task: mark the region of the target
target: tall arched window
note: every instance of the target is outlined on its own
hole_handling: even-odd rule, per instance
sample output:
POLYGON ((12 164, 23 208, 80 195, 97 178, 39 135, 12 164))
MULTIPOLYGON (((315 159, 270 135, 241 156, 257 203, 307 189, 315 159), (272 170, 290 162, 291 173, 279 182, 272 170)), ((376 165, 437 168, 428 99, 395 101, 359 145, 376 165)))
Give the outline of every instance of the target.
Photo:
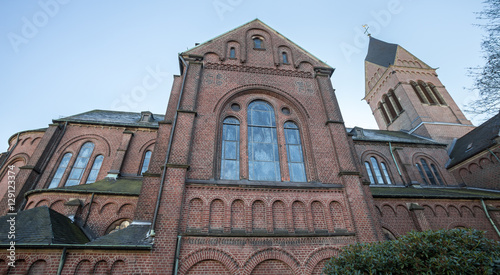
POLYGON ((97 178, 99 172, 103 161, 103 155, 98 155, 95 159, 88 177, 86 183, 87 184, 95 182, 97 178))
POLYGON ((281 179, 280 172, 279 157, 276 126, 274 110, 268 103, 259 100, 253 102, 249 105, 247 114, 248 128, 248 154, 249 180, 280 181, 281 179))
POLYGON ((239 162, 239 155, 240 133, 240 123, 237 119, 232 117, 227 117, 229 118, 224 119, 223 124, 221 161, 221 179, 238 180, 240 179, 239 172, 240 167, 239 162))
POLYGON ((428 102, 423 92, 420 88, 416 82, 412 81, 410 83, 415 93, 419 99, 421 103, 428 103, 428 102))
POLYGON ((378 108, 382 114, 382 116, 384 119, 387 125, 391 123, 391 121, 386 112, 384 107, 382 103, 381 102, 378 104, 378 108))
POLYGON ((288 164, 290 177, 290 181, 295 182, 305 182, 306 180, 304 161, 299 130, 296 124, 292 122, 286 122, 284 125, 288 164))
POLYGON ((441 95, 437 89, 436 86, 429 82, 428 84, 427 82, 428 87, 429 87, 436 98, 441 105, 446 105, 446 103, 441 95))
POLYGON ((91 142, 87 142, 82 146, 75 162, 68 178, 66 182, 65 186, 69 186, 78 185, 80 182, 82 178, 84 172, 94 148, 94 144, 91 142))
POLYGON ((403 109, 399 101, 399 100, 395 95, 394 91, 391 88, 388 93, 388 96, 391 102, 393 103, 395 111, 396 111, 398 115, 403 111, 403 109))
POLYGON ((57 188, 64 174, 72 156, 72 154, 70 153, 66 153, 61 160, 54 176, 48 188, 57 188))
POLYGON ((230 50, 230 58, 236 58, 235 48, 233 47, 231 47, 230 50))
POLYGON ((152 152, 148 150, 148 151, 145 152, 144 157, 143 163, 142 163, 140 175, 141 175, 148 170, 151 156, 152 154, 152 152))
POLYGON ((390 115, 393 119, 393 120, 397 117, 397 113, 387 94, 383 96, 383 100, 385 103, 390 114, 390 115))
POLYGON ((420 88, 424 94, 426 98, 429 103, 429 104, 434 105, 436 104, 435 99, 434 101, 433 95, 430 94, 429 91, 426 86, 428 85, 421 81, 419 81, 418 84, 420 88))
POLYGON ((376 182, 373 176, 372 170, 370 166, 369 162, 366 161, 365 163, 365 167, 368 174, 369 178, 371 184, 376 184, 376 182))
POLYGON ((370 157, 370 162, 366 161, 365 162, 365 167, 371 184, 392 184, 386 164, 383 162, 379 162, 374 156, 370 157))

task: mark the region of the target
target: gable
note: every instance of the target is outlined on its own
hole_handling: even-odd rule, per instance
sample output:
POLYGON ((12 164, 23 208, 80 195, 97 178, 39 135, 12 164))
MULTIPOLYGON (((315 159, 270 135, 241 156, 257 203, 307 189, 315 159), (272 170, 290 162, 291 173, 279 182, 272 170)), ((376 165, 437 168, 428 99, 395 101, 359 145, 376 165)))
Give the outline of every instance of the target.
POLYGON ((205 56, 210 55, 210 62, 223 61, 230 58, 230 49, 234 46, 236 54, 235 58, 241 63, 248 65, 275 67, 283 63, 282 53, 286 51, 288 61, 295 69, 304 67, 311 68, 317 67, 333 69, 328 65, 305 50, 258 19, 256 19, 239 27, 214 38, 182 53, 184 55, 205 56), (261 37, 263 41, 263 49, 254 50, 253 38, 261 37))

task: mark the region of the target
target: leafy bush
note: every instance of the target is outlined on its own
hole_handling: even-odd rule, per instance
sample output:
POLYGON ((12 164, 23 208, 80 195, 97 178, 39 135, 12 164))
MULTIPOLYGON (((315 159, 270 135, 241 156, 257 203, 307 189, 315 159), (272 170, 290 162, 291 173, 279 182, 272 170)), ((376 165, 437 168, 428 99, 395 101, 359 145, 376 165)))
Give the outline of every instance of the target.
POLYGON ((500 274, 500 243, 484 237, 484 232, 471 229, 454 229, 445 230, 418 232, 411 232, 394 241, 371 243, 360 243, 346 247, 337 258, 332 258, 326 264, 323 271, 327 275, 334 274, 500 274))

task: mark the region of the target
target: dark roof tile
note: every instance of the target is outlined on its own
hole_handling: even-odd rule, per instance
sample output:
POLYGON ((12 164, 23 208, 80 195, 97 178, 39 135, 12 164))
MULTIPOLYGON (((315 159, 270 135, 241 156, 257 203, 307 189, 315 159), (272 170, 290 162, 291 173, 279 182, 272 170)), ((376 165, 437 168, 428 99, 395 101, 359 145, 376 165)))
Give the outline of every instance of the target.
MULTIPOLYGON (((9 232, 10 225, 8 221, 10 218, 15 217, 15 240, 16 244, 35 244, 39 245, 62 244, 83 244, 89 241, 83 232, 67 217, 45 206, 18 212, 17 215, 8 215, 0 217, 0 232, 9 232)), ((12 239, 8 239, 8 234, 0 234, 0 244, 9 244, 12 239)))
POLYGON ((154 114, 153 117, 153 121, 149 122, 140 122, 141 117, 141 113, 125 112, 114 111, 104 110, 93 110, 91 111, 71 116, 53 120, 55 122, 67 122, 86 123, 106 125, 131 126, 135 127, 158 128, 158 122, 164 120, 164 115, 154 114))
POLYGON ((448 168, 452 167, 457 164, 485 150, 495 144, 494 139, 500 136, 500 112, 491 118, 462 137, 457 140, 454 145, 449 155, 451 160, 447 167, 448 168))

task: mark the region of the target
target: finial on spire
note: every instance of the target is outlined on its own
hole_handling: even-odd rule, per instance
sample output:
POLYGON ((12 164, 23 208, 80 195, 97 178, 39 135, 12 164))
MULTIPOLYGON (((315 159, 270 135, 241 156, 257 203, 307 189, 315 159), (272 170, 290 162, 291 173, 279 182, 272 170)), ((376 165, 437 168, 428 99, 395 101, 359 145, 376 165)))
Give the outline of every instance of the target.
POLYGON ((369 27, 367 24, 365 24, 361 26, 365 29, 364 34, 365 34, 369 37, 371 37, 371 35, 368 31, 369 27))

